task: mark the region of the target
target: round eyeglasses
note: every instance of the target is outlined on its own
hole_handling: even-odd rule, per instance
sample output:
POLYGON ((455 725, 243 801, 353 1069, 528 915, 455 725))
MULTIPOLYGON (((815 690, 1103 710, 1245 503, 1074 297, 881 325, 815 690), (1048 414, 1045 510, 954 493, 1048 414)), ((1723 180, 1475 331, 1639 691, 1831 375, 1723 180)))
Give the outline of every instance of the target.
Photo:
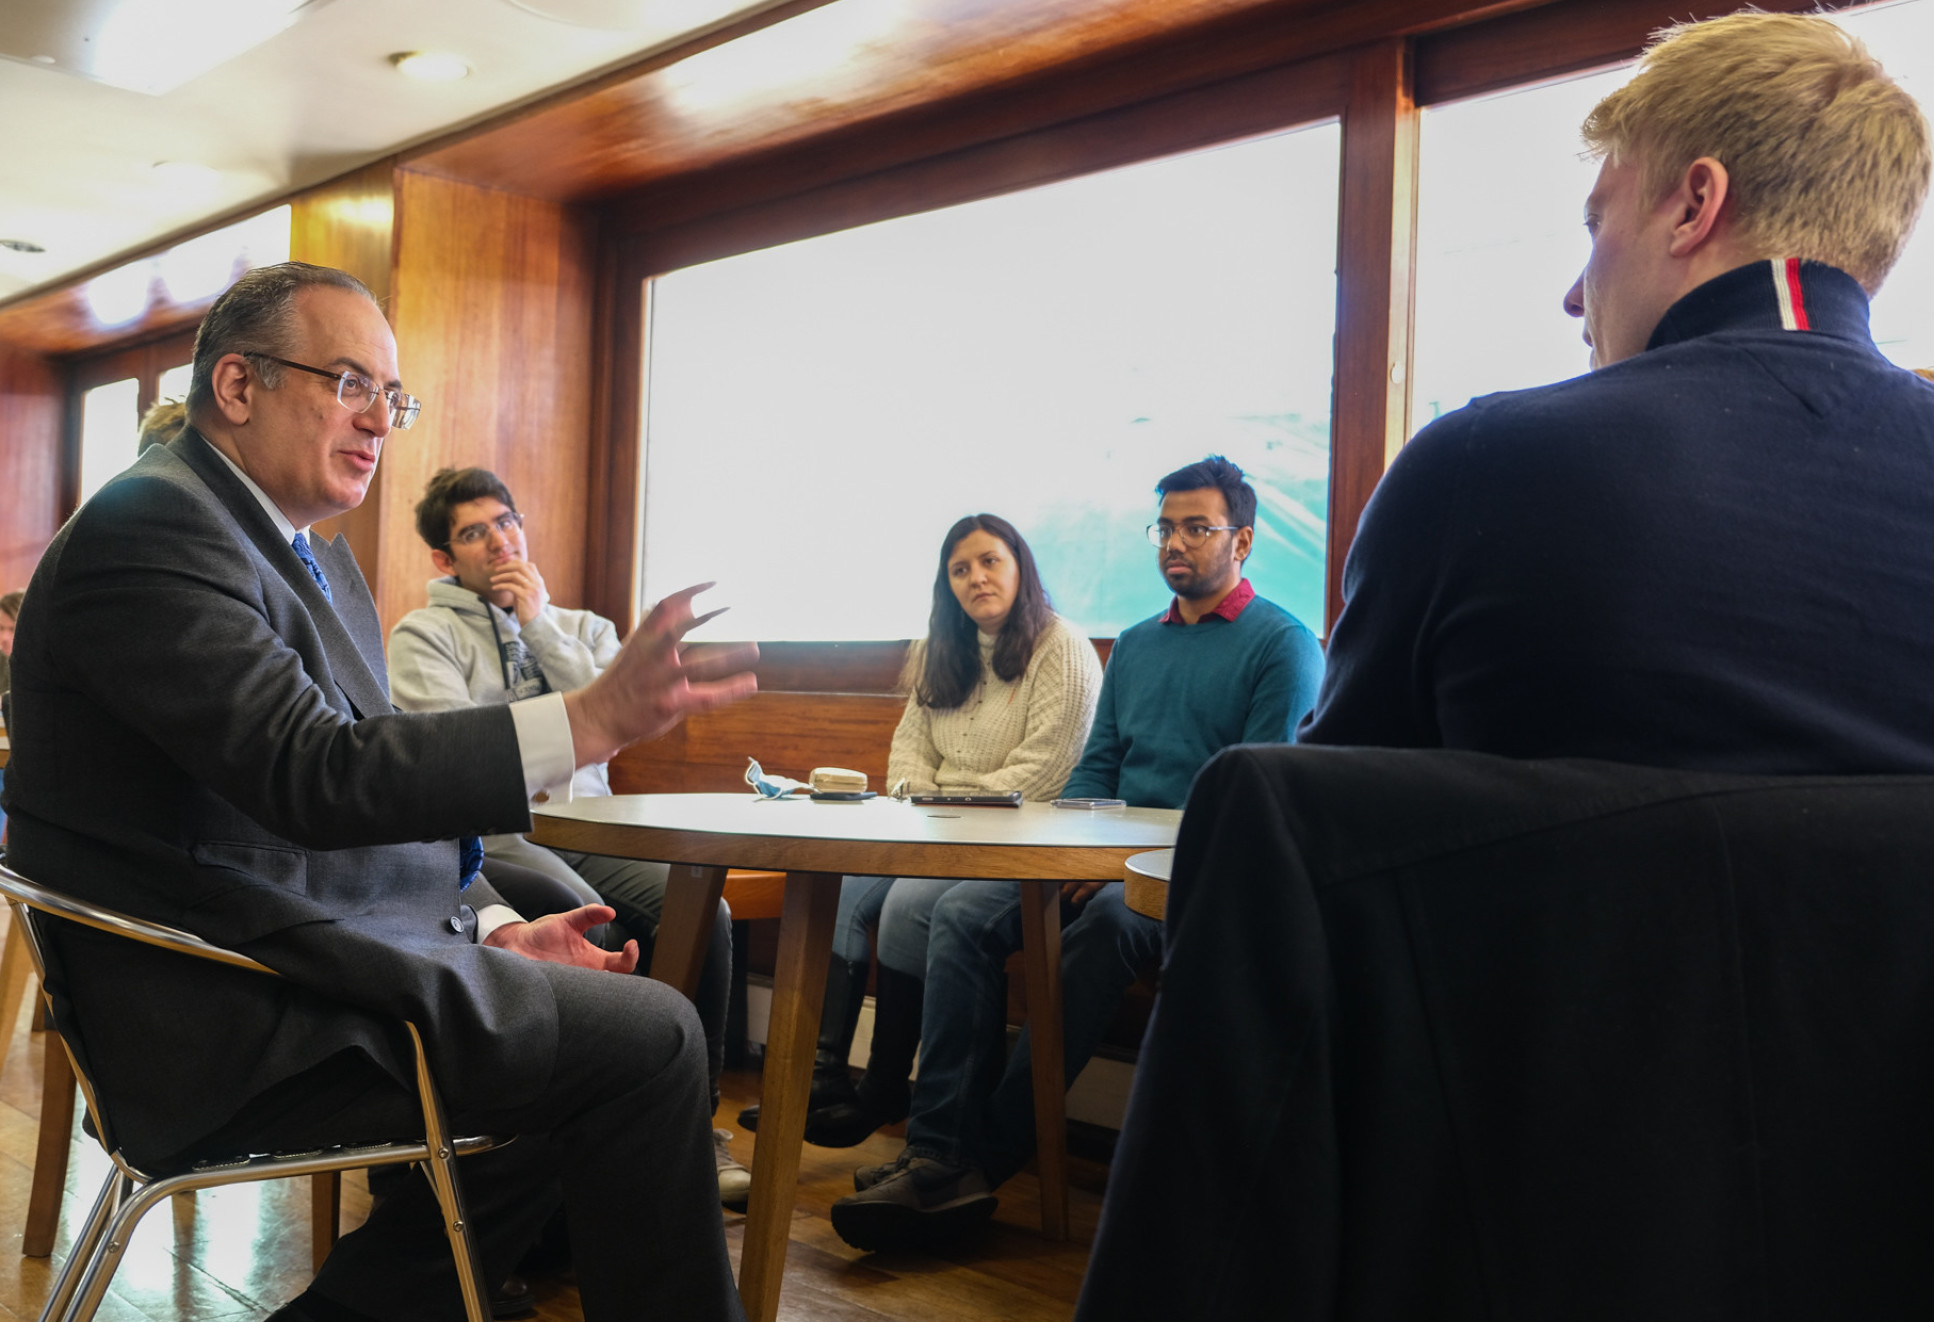
POLYGON ((487 538, 492 527, 507 538, 524 523, 524 516, 518 511, 506 511, 491 520, 467 525, 453 533, 451 542, 467 546, 478 544, 487 538))
POLYGON ((381 387, 362 374, 350 369, 333 371, 296 362, 262 352, 246 351, 242 356, 261 359, 306 372, 335 382, 337 401, 352 413, 365 413, 378 398, 383 398, 387 404, 391 426, 398 429, 409 429, 421 410, 421 401, 396 387, 381 387))
POLYGON ((1172 538, 1179 540, 1184 548, 1192 550, 1201 547, 1212 533, 1222 531, 1238 531, 1240 526, 1230 525, 1209 525, 1198 523, 1170 524, 1163 521, 1148 526, 1145 530, 1149 542, 1158 548, 1164 547, 1172 538))

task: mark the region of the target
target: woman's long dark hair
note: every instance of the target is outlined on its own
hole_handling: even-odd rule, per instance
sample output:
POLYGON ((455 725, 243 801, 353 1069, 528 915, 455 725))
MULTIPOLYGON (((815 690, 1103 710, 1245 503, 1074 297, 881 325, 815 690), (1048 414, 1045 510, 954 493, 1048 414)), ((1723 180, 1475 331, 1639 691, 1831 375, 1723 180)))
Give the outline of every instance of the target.
POLYGON ((962 705, 980 680, 980 657, 976 625, 955 596, 949 580, 948 563, 960 541, 978 530, 1004 541, 1017 563, 1020 578, 1015 600, 997 638, 991 659, 995 675, 1010 683, 1024 675, 1038 639, 1052 618, 1051 606, 1027 542, 1008 521, 985 512, 957 520, 943 539, 934 586, 928 633, 920 667, 911 677, 914 699, 923 707, 948 710, 962 705))

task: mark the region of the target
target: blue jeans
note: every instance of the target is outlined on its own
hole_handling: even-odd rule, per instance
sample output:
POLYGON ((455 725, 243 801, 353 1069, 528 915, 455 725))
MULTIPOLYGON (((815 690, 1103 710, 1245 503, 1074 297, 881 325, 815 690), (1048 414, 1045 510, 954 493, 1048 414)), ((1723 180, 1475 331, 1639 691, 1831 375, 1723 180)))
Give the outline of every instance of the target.
POLYGON ((860 964, 869 960, 867 928, 878 926, 878 958, 882 965, 917 978, 925 978, 931 914, 939 898, 961 883, 958 879, 904 878, 874 876, 846 876, 842 882, 834 939, 834 951, 841 959, 860 964))
MULTIPOLYGON (((908 1127, 908 1151, 953 1165, 980 1167, 995 1186, 1020 1169, 1035 1145, 1030 1034, 1024 1029, 1015 1051, 1002 1063, 1006 1014, 1004 963, 1021 945, 1020 882, 978 881, 948 891, 933 908, 920 1064, 908 1127)), ((1161 954, 1162 924, 1126 908, 1119 884, 1104 887, 1063 928, 1061 965, 1065 1080, 1071 1084, 1087 1063, 1128 987, 1145 963, 1161 954)))

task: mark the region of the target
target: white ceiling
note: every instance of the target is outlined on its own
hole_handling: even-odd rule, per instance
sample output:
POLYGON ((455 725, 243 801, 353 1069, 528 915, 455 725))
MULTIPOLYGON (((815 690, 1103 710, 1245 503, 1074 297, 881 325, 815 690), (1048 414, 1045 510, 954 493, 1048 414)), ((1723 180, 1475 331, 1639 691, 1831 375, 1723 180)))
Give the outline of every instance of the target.
POLYGON ((0 121, 7 145, 0 153, 0 240, 21 240, 46 250, 33 255, 0 248, 0 299, 62 280, 69 274, 202 221, 313 184, 536 95, 618 65, 738 14, 772 7, 775 0, 303 0, 0 0, 0 121), (172 69, 207 64, 208 33, 230 30, 247 16, 275 35, 157 95, 110 86, 85 72, 143 82, 141 64, 102 50, 114 32, 145 21, 151 30, 139 42, 153 66, 172 69), (455 52, 473 69, 460 81, 436 84, 408 80, 391 65, 390 55, 415 50, 455 52), (211 174, 157 169, 157 162, 186 162, 213 168, 211 174))

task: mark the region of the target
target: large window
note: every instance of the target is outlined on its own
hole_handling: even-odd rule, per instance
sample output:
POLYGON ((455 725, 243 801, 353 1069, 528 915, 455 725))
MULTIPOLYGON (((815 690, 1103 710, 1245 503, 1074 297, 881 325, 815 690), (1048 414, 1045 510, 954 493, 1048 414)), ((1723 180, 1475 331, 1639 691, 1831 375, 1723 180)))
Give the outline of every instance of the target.
POLYGON ((1549 383, 1587 371, 1590 354, 1581 337, 1582 323, 1563 312, 1562 300, 1590 252, 1582 222, 1583 206, 1599 167, 1583 157, 1578 126, 1595 103, 1631 76, 1625 69, 1423 111, 1419 147, 1419 204, 1411 415, 1414 429, 1482 394, 1549 383))
MULTIPOLYGON (((1579 323, 1564 313, 1560 302, 1590 254, 1581 213, 1599 166, 1584 157, 1578 127, 1595 102, 1632 76, 1627 68, 1424 111, 1420 145, 1420 192, 1412 410, 1415 428, 1483 393, 1545 384, 1584 372, 1590 363, 1579 323)), ((1934 367, 1934 225, 1924 223, 1873 304, 1873 330, 1881 349, 1902 366, 1934 367)), ((1840 15, 1836 20, 1867 44, 1888 71, 1927 106, 1934 105, 1934 0, 1906 0, 1840 15)))
POLYGON ((1156 479, 1208 453, 1224 452, 1252 474, 1261 502, 1250 575, 1259 590, 1317 628, 1323 617, 1339 133, 1333 124, 1139 165, 712 262, 659 277, 651 289, 642 575, 648 599, 698 579, 719 579, 716 601, 734 610, 707 634, 793 640, 900 638, 923 635, 941 535, 960 515, 986 510, 1011 519, 1029 540, 1058 609, 1086 631, 1105 636, 1164 607, 1168 597, 1141 529, 1154 518, 1156 479))
POLYGON ((79 500, 82 504, 135 459, 140 413, 138 405, 139 379, 130 377, 91 388, 83 394, 81 414, 79 500))

